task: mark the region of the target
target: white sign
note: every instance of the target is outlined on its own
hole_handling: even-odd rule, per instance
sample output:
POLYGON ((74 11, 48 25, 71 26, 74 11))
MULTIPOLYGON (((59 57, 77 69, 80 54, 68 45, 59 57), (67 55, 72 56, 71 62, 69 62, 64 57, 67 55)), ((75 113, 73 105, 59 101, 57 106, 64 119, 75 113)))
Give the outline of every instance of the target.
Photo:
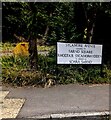
POLYGON ((65 43, 57 42, 57 64, 101 64, 102 62, 102 45, 90 44, 86 44, 70 43, 65 43))

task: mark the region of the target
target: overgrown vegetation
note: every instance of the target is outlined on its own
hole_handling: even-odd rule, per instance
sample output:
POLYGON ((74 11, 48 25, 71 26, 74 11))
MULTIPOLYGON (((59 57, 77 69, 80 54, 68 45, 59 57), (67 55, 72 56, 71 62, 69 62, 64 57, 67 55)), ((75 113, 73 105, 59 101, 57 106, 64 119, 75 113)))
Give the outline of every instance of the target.
POLYGON ((0 42, 0 52, 4 53, 8 52, 12 52, 12 51, 16 45, 16 44, 13 43, 13 44, 9 42, 3 43, 0 42))
POLYGON ((15 44, 19 40, 15 38, 14 35, 19 36, 19 38, 23 37, 25 40, 29 41, 30 47, 32 47, 31 49, 33 49, 32 44, 31 40, 35 41, 37 39, 41 42, 46 43, 50 45, 55 45, 57 41, 72 42, 82 43, 103 44, 104 48, 104 61, 105 63, 110 62, 111 65, 111 56, 109 55, 111 50, 111 37, 110 33, 111 25, 111 3, 103 2, 93 2, 95 3, 87 2, 88 3, 82 2, 62 2, 64 3, 58 2, 55 3, 51 2, 47 3, 47 2, 42 3, 36 2, 30 2, 32 3, 26 2, 25 3, 19 2, 5 2, 7 3, 2 3, 2 8, 3 13, 4 13, 2 17, 3 21, 2 23, 3 33, 3 42, 14 42, 15 44))
MULTIPOLYGON (((0 46, 0 52, 3 53, 11 52, 15 49, 13 48, 18 44, 16 43, 12 43, 8 42, 2 43, 1 41, 0 46)), ((43 51, 41 52, 45 51, 49 51, 53 48, 55 47, 53 46, 41 45, 43 46, 38 45, 37 47, 38 51, 43 51)))
MULTIPOLYGON (((2 5, 3 17, 2 15, 3 22, 2 26, 3 30, 3 41, 5 44, 1 45, 3 52, 11 52, 14 46, 15 45, 10 45, 10 41, 16 43, 21 42, 21 38, 29 42, 29 48, 28 50, 29 54, 29 58, 26 56, 18 56, 20 57, 8 56, 2 57, 1 62, 2 60, 3 76, 3 83, 9 83, 13 85, 21 86, 28 85, 44 85, 49 79, 54 81, 59 84, 78 83, 84 84, 101 83, 110 83, 111 75, 111 57, 110 53, 111 49, 111 37, 110 33, 111 25, 111 3, 106 3, 98 2, 93 3, 87 2, 89 3, 79 2, 65 2, 61 3, 59 2, 55 3, 49 2, 50 3, 26 2, 19 2, 15 3, 5 2, 2 5), (103 67, 103 72, 101 77, 100 74, 100 66, 88 65, 56 65, 56 56, 54 47, 48 47, 55 44, 56 46, 56 42, 60 42, 60 41, 77 43, 98 44, 103 44, 103 62, 108 65, 103 67), (50 51, 49 55, 44 56, 36 53, 39 51, 50 51), (44 46, 37 46, 37 39, 40 44, 44 46), (45 45, 50 45, 46 47, 45 45), (9 43, 5 43, 7 41, 9 43), (31 69, 36 69, 34 70, 31 69)), ((0 51, 1 53, 1 48, 0 51)))
POLYGON ((58 65, 56 64, 56 60, 55 49, 54 49, 50 51, 49 55, 45 56, 43 55, 39 55, 38 64, 38 71, 36 71, 30 70, 28 57, 24 56, 19 57, 21 56, 16 57, 12 56, 5 56, 1 58, 2 68, 2 75, 3 83, 7 83, 11 85, 18 86, 29 86, 27 85, 36 86, 44 86, 46 82, 50 79, 54 81, 55 81, 56 84, 68 84, 72 83, 87 84, 96 84, 107 83, 111 83, 110 81, 111 79, 111 70, 107 68, 109 67, 104 66, 103 75, 101 78, 100 73, 100 66, 88 65, 90 66, 82 65, 58 65))

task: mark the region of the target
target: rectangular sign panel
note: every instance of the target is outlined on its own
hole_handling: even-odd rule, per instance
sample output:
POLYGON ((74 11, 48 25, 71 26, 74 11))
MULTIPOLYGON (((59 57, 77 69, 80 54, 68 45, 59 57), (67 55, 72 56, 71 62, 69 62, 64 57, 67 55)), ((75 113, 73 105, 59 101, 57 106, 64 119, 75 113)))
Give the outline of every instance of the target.
POLYGON ((102 64, 102 45, 90 44, 86 44, 70 43, 65 43, 57 42, 57 64, 102 64))

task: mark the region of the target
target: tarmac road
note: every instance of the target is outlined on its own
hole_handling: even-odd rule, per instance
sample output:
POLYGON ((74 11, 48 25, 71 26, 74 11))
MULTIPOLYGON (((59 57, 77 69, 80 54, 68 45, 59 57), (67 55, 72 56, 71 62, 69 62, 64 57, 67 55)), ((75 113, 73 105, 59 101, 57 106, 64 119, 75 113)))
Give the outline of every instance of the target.
MULTIPOLYGON (((37 119, 43 116, 43 118, 48 118, 52 117, 53 119, 57 118, 59 119, 60 117, 64 119, 65 120, 63 115, 65 114, 69 115, 69 114, 73 113, 73 115, 77 113, 83 113, 87 114, 88 112, 92 114, 92 115, 98 112, 106 112, 110 110, 111 106, 110 98, 111 98, 110 92, 111 90, 111 85, 74 85, 70 84, 72 85, 62 85, 56 86, 49 88, 41 88, 27 87, 17 88, 7 87, 3 86, 3 90, 7 90, 10 92, 7 97, 8 98, 22 98, 26 100, 25 103, 17 117, 18 118, 24 118, 23 120, 25 120, 25 118, 29 118, 37 119), (62 115, 63 117, 60 116, 62 115)), ((83 119, 84 117, 81 119, 83 120, 87 120, 88 119, 83 119)), ((93 117, 89 119, 92 120, 93 120, 93 117)), ((99 118, 96 120, 100 120, 99 118)), ((67 119, 68 120, 68 116, 67 119)))

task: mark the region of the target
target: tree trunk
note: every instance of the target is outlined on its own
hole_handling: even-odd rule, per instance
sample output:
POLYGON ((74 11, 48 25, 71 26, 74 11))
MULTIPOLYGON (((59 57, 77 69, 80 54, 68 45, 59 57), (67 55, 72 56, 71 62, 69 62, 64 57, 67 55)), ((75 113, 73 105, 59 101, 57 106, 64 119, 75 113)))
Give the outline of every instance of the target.
POLYGON ((30 68, 33 70, 38 70, 38 58, 37 43, 36 36, 34 32, 35 30, 36 32, 36 28, 32 26, 35 24, 36 24, 36 13, 37 11, 35 6, 34 8, 35 3, 30 3, 30 8, 32 12, 33 16, 32 20, 32 24, 31 24, 29 29, 30 29, 29 45, 29 56, 30 68))
POLYGON ((87 35, 86 39, 87 43, 92 43, 93 33, 95 25, 96 15, 97 14, 93 14, 92 17, 93 18, 90 18, 87 28, 87 35))
POLYGON ((29 56, 30 68, 33 70, 38 70, 38 59, 37 46, 37 40, 35 39, 30 38, 29 41, 29 56))
POLYGON ((83 42, 84 30, 86 26, 87 22, 86 14, 83 6, 84 6, 83 3, 75 3, 74 6, 75 19, 76 27, 76 33, 80 36, 77 38, 77 42, 82 43, 83 42))
MULTIPOLYGON (((44 35, 42 39, 45 41, 43 42, 46 42, 49 29, 49 25, 47 25, 46 28, 44 35)), ((49 16, 50 17, 52 17, 52 11, 49 16)))

